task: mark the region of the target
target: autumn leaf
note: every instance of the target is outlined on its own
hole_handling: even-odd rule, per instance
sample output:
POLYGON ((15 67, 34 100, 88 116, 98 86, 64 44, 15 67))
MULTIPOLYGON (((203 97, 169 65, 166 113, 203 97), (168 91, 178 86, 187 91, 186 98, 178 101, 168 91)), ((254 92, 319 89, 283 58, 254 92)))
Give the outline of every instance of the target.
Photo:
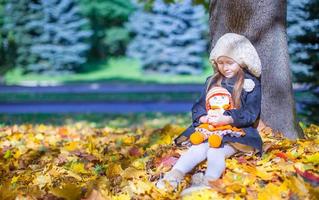
POLYGON ((161 166, 167 167, 171 167, 177 162, 178 158, 173 156, 166 156, 162 158, 157 162, 156 166, 158 167, 161 166))
POLYGON ((73 200, 80 199, 80 198, 82 195, 81 189, 77 184, 71 183, 65 183, 65 184, 59 187, 52 188, 50 189, 50 193, 51 193, 57 197, 63 198, 67 200, 73 200))
POLYGON ((84 164, 82 163, 72 163, 70 167, 71 168, 69 169, 75 173, 79 174, 83 173, 87 173, 87 171, 84 167, 84 164))
MULTIPOLYGON (((180 199, 180 192, 190 185, 191 174, 187 174, 177 190, 165 192, 156 188, 155 183, 165 172, 171 169, 182 153, 186 151, 188 147, 177 147, 172 143, 174 138, 182 132, 185 128, 170 123, 162 128, 138 127, 130 128, 113 128, 109 127, 97 128, 83 122, 59 126, 39 124, 40 125, 25 124, 0 127, 0 170, 1 174, 0 185, 0 199, 107 199, 180 199)), ((303 128, 307 139, 300 139, 293 141, 283 137, 282 133, 274 132, 270 127, 265 127, 261 130, 265 148, 264 155, 260 158, 255 155, 240 153, 226 159, 226 169, 220 178, 210 184, 212 189, 198 191, 184 197, 183 199, 315 199, 318 195, 318 188, 319 126, 311 125, 303 128)), ((191 173, 204 172, 207 167, 207 162, 203 160, 191 173)))

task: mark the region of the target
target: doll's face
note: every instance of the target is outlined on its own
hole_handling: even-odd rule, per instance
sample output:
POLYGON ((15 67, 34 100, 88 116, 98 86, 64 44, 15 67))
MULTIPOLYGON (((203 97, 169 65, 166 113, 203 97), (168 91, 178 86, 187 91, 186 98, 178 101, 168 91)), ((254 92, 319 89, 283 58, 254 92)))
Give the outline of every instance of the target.
POLYGON ((224 56, 219 56, 221 57, 218 57, 217 61, 216 61, 218 69, 222 75, 226 77, 227 78, 231 78, 237 74, 237 73, 240 69, 240 65, 237 63, 232 59, 228 57, 224 56))
POLYGON ((216 95, 209 99, 209 104, 212 106, 222 106, 226 104, 227 106, 230 103, 229 98, 227 95, 216 95))

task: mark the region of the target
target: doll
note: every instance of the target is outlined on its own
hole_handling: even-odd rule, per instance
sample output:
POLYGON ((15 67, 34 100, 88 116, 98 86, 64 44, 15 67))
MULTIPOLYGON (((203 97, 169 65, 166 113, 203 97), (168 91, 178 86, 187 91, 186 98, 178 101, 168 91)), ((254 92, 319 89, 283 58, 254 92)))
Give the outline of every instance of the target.
POLYGON ((232 100, 231 95, 225 88, 217 86, 213 86, 208 92, 206 96, 206 107, 207 113, 208 123, 204 123, 199 126, 195 128, 195 132, 191 134, 190 138, 191 144, 199 144, 203 142, 207 139, 209 143, 210 147, 218 148, 221 144, 223 136, 227 134, 232 136, 239 137, 245 135, 244 131, 238 128, 234 127, 230 125, 215 126, 208 124, 213 121, 216 113, 224 113, 225 110, 234 109, 232 100))

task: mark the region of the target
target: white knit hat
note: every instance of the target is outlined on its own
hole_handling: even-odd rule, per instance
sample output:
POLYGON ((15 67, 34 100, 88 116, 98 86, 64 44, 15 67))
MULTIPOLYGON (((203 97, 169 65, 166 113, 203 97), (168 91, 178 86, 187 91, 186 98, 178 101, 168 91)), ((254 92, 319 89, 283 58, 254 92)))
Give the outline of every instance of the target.
POLYGON ((259 77, 261 73, 261 63, 260 59, 256 50, 249 40, 244 36, 234 33, 227 33, 220 37, 216 43, 216 44, 212 50, 211 50, 209 58, 210 62, 217 61, 217 58, 221 56, 226 56, 231 58, 234 60, 243 67, 246 67, 254 76, 259 77))

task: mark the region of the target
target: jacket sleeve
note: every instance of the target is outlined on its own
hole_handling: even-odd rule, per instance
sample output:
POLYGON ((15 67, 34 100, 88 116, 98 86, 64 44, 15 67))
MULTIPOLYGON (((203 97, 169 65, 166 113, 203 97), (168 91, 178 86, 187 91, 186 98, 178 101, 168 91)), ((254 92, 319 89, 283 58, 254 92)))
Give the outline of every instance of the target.
POLYGON ((198 100, 193 104, 192 109, 192 114, 193 126, 195 127, 200 125, 199 118, 204 115, 207 115, 206 106, 206 89, 208 82, 208 81, 210 78, 209 76, 206 80, 205 85, 198 100))
POLYGON ((244 102, 242 102, 242 104, 241 108, 237 109, 226 110, 223 115, 227 115, 232 117, 234 122, 231 125, 239 128, 251 126, 255 122, 258 117, 260 113, 261 107, 261 87, 260 83, 257 83, 252 91, 248 93, 246 98, 244 102))

